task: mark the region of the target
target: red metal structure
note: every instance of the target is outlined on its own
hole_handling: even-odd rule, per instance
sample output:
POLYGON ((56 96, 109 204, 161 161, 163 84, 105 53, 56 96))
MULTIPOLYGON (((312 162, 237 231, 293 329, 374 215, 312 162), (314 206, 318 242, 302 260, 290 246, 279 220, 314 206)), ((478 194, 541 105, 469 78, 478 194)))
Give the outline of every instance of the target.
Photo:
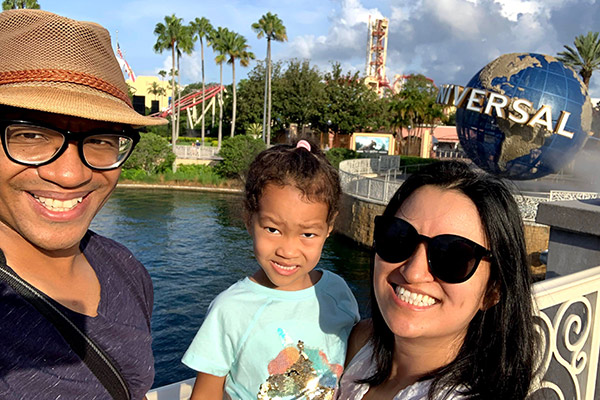
POLYGON ((215 99, 220 92, 225 91, 225 87, 220 85, 212 85, 205 88, 204 92, 200 89, 193 92, 183 97, 179 101, 171 102, 171 107, 152 115, 165 118, 173 113, 173 108, 177 109, 179 105, 181 111, 186 111, 189 126, 193 127, 202 116, 197 116, 197 110, 195 106, 199 105, 204 102, 207 102, 207 107, 205 107, 205 113, 210 109, 212 109, 214 115, 215 99))
POLYGON ((367 58, 366 62, 365 83, 374 90, 382 97, 384 88, 392 89, 385 73, 385 66, 387 54, 388 30, 388 21, 386 18, 380 19, 376 19, 372 22, 369 16, 368 29, 367 58))

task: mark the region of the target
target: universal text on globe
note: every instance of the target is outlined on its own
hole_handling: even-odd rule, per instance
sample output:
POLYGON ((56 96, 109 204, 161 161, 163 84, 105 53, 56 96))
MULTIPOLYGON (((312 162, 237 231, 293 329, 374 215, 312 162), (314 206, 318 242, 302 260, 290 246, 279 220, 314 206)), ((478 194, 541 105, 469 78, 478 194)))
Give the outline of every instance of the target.
POLYGON ((529 100, 516 97, 510 97, 506 95, 487 90, 450 84, 445 84, 440 88, 436 102, 443 105, 455 106, 457 108, 463 107, 467 110, 492 116, 493 112, 497 117, 510 120, 515 123, 533 127, 537 125, 546 128, 547 131, 572 139, 574 133, 564 130, 571 113, 565 110, 561 110, 561 113, 555 126, 552 125, 552 109, 550 105, 542 105, 536 112, 532 114, 527 110, 533 110, 533 103, 529 100))
POLYGON ((577 73, 552 56, 533 53, 508 53, 500 56, 486 65, 474 75, 464 87, 455 85, 443 86, 439 98, 439 102, 456 106, 456 128, 462 151, 480 168, 508 179, 535 179, 557 172, 573 160, 588 138, 591 129, 592 109, 588 91, 577 73))

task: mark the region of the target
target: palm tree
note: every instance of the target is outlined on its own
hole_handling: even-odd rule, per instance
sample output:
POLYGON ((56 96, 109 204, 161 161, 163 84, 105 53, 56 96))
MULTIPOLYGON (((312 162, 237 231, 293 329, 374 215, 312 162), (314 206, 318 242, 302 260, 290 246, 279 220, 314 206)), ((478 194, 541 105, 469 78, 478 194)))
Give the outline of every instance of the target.
POLYGON ((2 3, 2 10, 19 9, 40 9, 40 5, 39 5, 37 0, 4 0, 2 3))
MULTIPOLYGON (((175 16, 175 13, 170 16, 164 16, 164 23, 157 23, 154 30, 154 34, 158 36, 157 41, 154 46, 154 52, 161 53, 165 50, 171 50, 172 54, 172 72, 175 72, 175 67, 176 58, 175 57, 176 43, 180 38, 182 26, 182 19, 175 16)), ((172 76, 171 88, 172 92, 171 100, 172 110, 172 115, 171 119, 172 123, 172 145, 174 151, 177 139, 176 132, 176 127, 177 123, 173 105, 175 101, 175 73, 173 73, 172 76)), ((172 168, 176 169, 175 162, 172 168)))
POLYGON ((271 111, 271 40, 283 42, 287 40, 286 28, 283 24, 282 20, 278 18, 277 14, 268 13, 260 18, 258 22, 252 24, 252 28, 257 34, 258 38, 266 37, 267 41, 266 72, 264 102, 263 125, 263 141, 266 136, 266 143, 268 147, 270 143, 271 111))
POLYGON ((166 77, 167 73, 165 70, 160 70, 158 73, 158 74, 161 78, 161 82, 166 77))
MULTIPOLYGON (((213 28, 208 19, 203 17, 201 18, 196 18, 192 21, 190 23, 191 28, 194 36, 193 40, 199 39, 201 50, 201 63, 202 85, 202 92, 204 97, 205 87, 205 79, 204 58, 203 39, 206 38, 208 39, 210 35, 213 30, 213 28)), ((205 102, 203 99, 202 103, 201 132, 201 137, 202 145, 204 145, 205 131, 205 102)))
POLYGON ((588 87, 592 74, 594 70, 600 69, 600 44, 599 33, 590 31, 584 36, 583 34, 576 37, 574 41, 575 49, 565 45, 566 51, 560 52, 559 51, 557 59, 569 66, 577 69, 583 80, 584 84, 588 87))
POLYGON ((235 32, 227 31, 223 37, 222 44, 224 52, 228 58, 227 63, 232 65, 232 86, 233 106, 231 128, 230 136, 233 137, 235 131, 236 109, 237 104, 236 93, 235 68, 235 63, 236 59, 239 59, 240 65, 244 67, 249 65, 250 60, 255 58, 254 54, 246 50, 250 47, 247 43, 247 39, 243 36, 235 32))
POLYGON ((165 89, 158 84, 159 83, 155 81, 151 83, 151 84, 148 88, 146 93, 151 94, 155 96, 155 101, 159 95, 164 96, 165 94, 165 89))
MULTIPOLYGON (((183 53, 190 55, 192 53, 194 48, 193 35, 191 28, 188 26, 182 26, 181 29, 179 39, 176 44, 177 62, 177 78, 178 82, 177 93, 178 98, 177 105, 177 121, 180 122, 181 98, 181 90, 180 79, 181 75, 180 70, 180 59, 183 53)), ((178 122, 176 129, 176 134, 178 138, 179 135, 179 129, 180 125, 178 122)))
MULTIPOLYGON (((212 31, 209 36, 208 41, 213 49, 213 51, 218 53, 215 58, 215 62, 220 66, 220 86, 223 87, 223 64, 226 60, 226 56, 223 43, 223 39, 229 31, 225 28, 219 27, 217 29, 212 31)), ((219 115, 218 138, 218 144, 217 148, 220 149, 222 141, 222 130, 223 108, 223 89, 219 93, 219 115)))

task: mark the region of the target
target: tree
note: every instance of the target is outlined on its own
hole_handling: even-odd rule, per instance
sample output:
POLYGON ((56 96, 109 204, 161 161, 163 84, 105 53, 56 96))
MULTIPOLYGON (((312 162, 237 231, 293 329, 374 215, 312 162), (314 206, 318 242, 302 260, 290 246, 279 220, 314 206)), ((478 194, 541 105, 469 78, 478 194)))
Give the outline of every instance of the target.
POLYGON ((222 44, 221 42, 222 49, 227 58, 227 63, 232 65, 232 89, 233 105, 231 127, 231 131, 230 136, 233 137, 235 131, 236 109, 236 92, 235 69, 235 62, 237 58, 241 66, 248 66, 251 59, 255 58, 254 54, 248 51, 249 46, 245 37, 235 32, 226 30, 222 38, 222 44))
POLYGON ((225 140, 219 154, 223 159, 220 163, 215 166, 215 171, 223 177, 243 179, 250 164, 258 154, 266 148, 265 144, 261 139, 257 139, 247 135, 239 135, 225 140))
POLYGON ((158 74, 161 78, 161 80, 164 80, 165 76, 166 78, 167 72, 164 70, 160 70, 158 73, 158 74))
POLYGON ((4 0, 2 3, 3 10, 18 9, 40 9, 40 5, 39 5, 37 0, 4 0))
POLYGON ((171 150, 166 139, 154 133, 146 133, 142 132, 140 135, 140 140, 131 155, 124 164, 124 169, 137 169, 145 171, 149 175, 160 172, 163 172, 171 166, 175 159, 175 155, 171 150))
MULTIPOLYGON (((248 73, 246 79, 241 79, 236 88, 237 103, 236 126, 241 127, 245 132, 253 124, 259 124, 261 127, 261 138, 263 128, 262 123, 264 115, 263 101, 264 99, 265 73, 265 63, 259 60, 254 67, 248 73)), ((281 113, 278 112, 282 105, 280 101, 282 96, 281 83, 281 76, 282 62, 277 62, 272 64, 272 86, 273 98, 275 102, 273 112, 273 121, 281 121, 281 113)), ((228 105, 225 104, 226 110, 228 105)))
MULTIPOLYGON (((223 87, 223 63, 226 59, 226 55, 224 43, 224 37, 230 32, 225 28, 219 27, 210 33, 209 42, 214 52, 218 53, 215 58, 215 62, 220 66, 220 86, 223 87)), ((223 89, 219 93, 219 115, 218 138, 218 143, 217 148, 220 149, 222 144, 222 131, 223 109, 223 89)))
POLYGON ((148 87, 147 92, 149 94, 151 94, 155 96, 155 100, 157 100, 157 97, 160 95, 164 96, 166 93, 165 89, 159 85, 155 80, 154 82, 150 83, 152 84, 148 87))
POLYGON ((320 112, 313 125, 323 132, 332 131, 336 134, 348 134, 358 131, 369 131, 378 130, 382 124, 383 110, 382 102, 374 91, 368 88, 363 79, 359 77, 359 73, 343 73, 340 63, 333 63, 331 72, 327 72, 324 76, 324 103, 320 112))
POLYGON ((281 107, 280 112, 282 116, 284 124, 288 125, 296 122, 302 131, 304 126, 310 123, 314 123, 322 112, 325 104, 325 86, 322 75, 316 66, 311 66, 309 60, 291 60, 282 76, 281 88, 282 92, 278 101, 281 107))
MULTIPOLYGON (((155 25, 154 33, 157 37, 157 41, 154 46, 154 52, 161 53, 165 50, 171 50, 172 54, 172 77, 171 88, 172 92, 171 101, 172 110, 171 114, 172 130, 172 143, 173 149, 175 148, 177 137, 176 125, 178 125, 174 108, 175 96, 175 65, 176 59, 175 55, 176 47, 176 43, 180 38, 182 27, 182 19, 175 16, 175 13, 170 16, 164 16, 164 24, 159 22, 155 25)), ((174 172, 176 168, 174 163, 174 172)))
POLYGON ((443 116, 441 104, 436 104, 437 90, 432 81, 420 74, 410 76, 407 80, 399 93, 393 96, 389 103, 391 125, 399 130, 401 136, 402 128, 407 128, 408 132, 407 142, 407 146, 403 148, 403 154, 412 154, 419 150, 414 149, 422 138, 424 128, 428 127, 432 128, 443 116))
POLYGON ((193 32, 189 26, 182 26, 180 32, 179 39, 176 43, 177 63, 177 81, 178 79, 177 88, 177 119, 176 136, 179 137, 181 101, 181 89, 180 80, 181 76, 180 69, 180 60, 183 53, 190 55, 193 51, 194 47, 193 36, 193 32))
MULTIPOLYGON (((209 38, 213 29, 213 28, 208 19, 203 17, 201 18, 196 18, 190 22, 190 26, 192 30, 193 38, 194 41, 197 40, 200 42, 201 54, 201 64, 202 86, 202 92, 204 97, 205 89, 205 80, 204 57, 203 38, 209 38)), ((205 132, 205 100, 202 101, 201 134, 202 144, 204 144, 205 132)))
POLYGON ((278 18, 277 14, 272 14, 268 12, 260 18, 258 22, 252 24, 252 28, 257 34, 258 38, 266 37, 267 41, 266 69, 265 90, 264 99, 265 109, 263 117, 263 140, 265 140, 268 147, 270 143, 271 111, 271 40, 279 41, 282 42, 287 40, 286 28, 283 24, 282 20, 278 18))
POLYGON ((565 45, 566 51, 560 52, 558 54, 557 59, 569 66, 577 69, 583 80, 584 84, 588 87, 592 74, 594 70, 600 69, 600 43, 599 32, 593 32, 589 31, 585 37, 583 34, 576 37, 574 42, 575 48, 565 45))

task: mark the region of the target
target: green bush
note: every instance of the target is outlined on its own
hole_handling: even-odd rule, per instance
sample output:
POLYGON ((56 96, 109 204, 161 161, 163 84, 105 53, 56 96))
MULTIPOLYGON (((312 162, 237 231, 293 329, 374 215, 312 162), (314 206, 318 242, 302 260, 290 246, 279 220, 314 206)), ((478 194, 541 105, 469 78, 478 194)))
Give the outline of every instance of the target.
POLYGON ((355 151, 350 149, 344 148, 332 148, 326 152, 326 157, 329 161, 334 167, 339 168, 339 162, 349 159, 354 159, 359 158, 359 154, 355 151))
POLYGON ((148 126, 144 128, 144 132, 141 133, 153 133, 160 136, 167 138, 170 142, 172 133, 170 125, 166 125, 148 126))
POLYGON ((267 148, 265 144, 261 139, 256 139, 246 135, 238 135, 223 141, 219 154, 223 159, 220 163, 215 166, 216 172, 223 177, 228 178, 243 178, 250 164, 259 153, 267 148))
POLYGON ((140 141, 129 158, 124 165, 123 169, 133 169, 142 170, 149 174, 153 174, 163 172, 171 167, 175 159, 175 155, 172 151, 168 141, 163 137, 151 132, 145 133, 142 132, 140 141))
POLYGON ((223 183, 223 178, 216 173, 213 167, 206 165, 188 164, 190 165, 179 165, 176 172, 168 171, 164 173, 163 177, 164 181, 191 182, 196 182, 203 185, 217 186, 223 183))
POLYGON ((157 175, 149 175, 146 171, 139 169, 122 169, 120 176, 120 180, 126 180, 142 182, 149 183, 156 183, 159 179, 157 175))

